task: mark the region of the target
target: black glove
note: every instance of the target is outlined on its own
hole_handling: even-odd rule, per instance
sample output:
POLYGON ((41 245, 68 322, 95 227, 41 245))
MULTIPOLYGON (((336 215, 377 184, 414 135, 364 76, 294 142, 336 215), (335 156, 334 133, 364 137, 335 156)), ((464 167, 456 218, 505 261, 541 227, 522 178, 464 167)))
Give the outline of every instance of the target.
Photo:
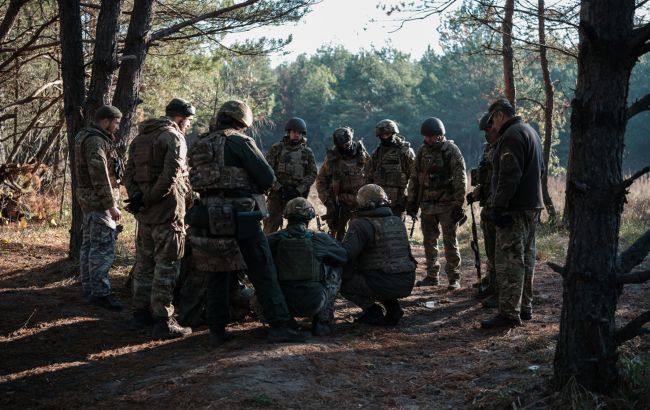
POLYGON ((284 200, 288 201, 297 197, 301 196, 300 192, 294 187, 290 186, 282 186, 279 190, 280 196, 282 200, 284 200))
POLYGON ((477 200, 474 197, 473 192, 469 192, 466 196, 466 200, 469 206, 470 205, 477 200))
POLYGON ((142 192, 139 192, 132 197, 126 198, 125 203, 127 203, 126 210, 134 215, 137 214, 144 205, 142 192))
POLYGON ((493 212, 491 217, 492 221, 496 226, 500 228, 504 228, 509 226, 513 224, 513 219, 512 215, 502 212, 498 211, 494 211, 496 212, 493 212))
POLYGON ((465 215, 464 211, 462 207, 463 206, 456 206, 452 209, 451 214, 451 218, 453 223, 458 223, 462 220, 464 219, 465 215))

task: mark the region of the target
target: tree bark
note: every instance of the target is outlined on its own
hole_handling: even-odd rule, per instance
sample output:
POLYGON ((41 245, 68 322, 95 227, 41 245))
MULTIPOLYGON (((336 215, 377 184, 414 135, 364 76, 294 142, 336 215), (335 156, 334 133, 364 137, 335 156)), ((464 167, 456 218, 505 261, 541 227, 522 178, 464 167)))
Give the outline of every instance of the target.
POLYGON ((87 99, 84 108, 84 116, 87 125, 93 118, 96 110, 99 106, 110 103, 110 98, 109 93, 113 78, 113 74, 117 67, 117 46, 119 27, 119 21, 123 0, 113 0, 111 1, 102 1, 97 23, 96 35, 93 58, 92 73, 87 99))
POLYGON ((572 103, 571 140, 567 178, 566 201, 572 206, 568 215, 571 228, 563 284, 563 306, 561 315, 560 332, 554 360, 554 372, 558 386, 564 386, 572 377, 589 390, 606 393, 617 384, 617 348, 615 316, 618 294, 616 285, 617 254, 620 220, 624 199, 624 194, 612 195, 622 180, 622 159, 626 121, 626 106, 630 74, 636 60, 628 43, 633 28, 634 0, 582 0, 580 14, 578 76, 576 91, 572 103))
POLYGON ((505 0, 505 15, 502 24, 503 59, 504 77, 505 96, 510 102, 515 109, 516 107, 516 88, 514 72, 514 54, 512 46, 512 32, 513 26, 514 0, 505 0))
POLYGON ((123 115, 120 124, 120 128, 117 141, 124 142, 128 139, 137 105, 141 102, 139 96, 140 78, 147 52, 154 11, 154 0, 135 0, 125 41, 123 56, 125 57, 120 66, 116 88, 113 100, 113 105, 120 109, 123 115))
POLYGON ((538 23, 540 50, 540 63, 543 75, 545 95, 544 116, 544 128, 543 157, 545 165, 545 171, 542 177, 542 190, 544 203, 548 214, 550 223, 555 224, 557 220, 556 211, 548 187, 548 180, 551 149, 552 145, 553 129, 554 95, 553 85, 550 76, 550 74, 545 37, 545 0, 538 0, 538 23))
POLYGON ((3 43, 7 35, 11 29, 19 13, 21 8, 26 4, 28 0, 11 0, 8 7, 4 17, 0 25, 0 43, 3 43))
POLYGON ((81 243, 82 212, 77 200, 76 186, 77 178, 75 167, 74 139, 83 126, 82 110, 85 101, 84 64, 82 36, 82 29, 79 0, 58 0, 60 20, 61 58, 61 67, 64 90, 64 111, 65 115, 71 177, 72 209, 72 219, 70 231, 69 257, 76 260, 79 256, 81 243))

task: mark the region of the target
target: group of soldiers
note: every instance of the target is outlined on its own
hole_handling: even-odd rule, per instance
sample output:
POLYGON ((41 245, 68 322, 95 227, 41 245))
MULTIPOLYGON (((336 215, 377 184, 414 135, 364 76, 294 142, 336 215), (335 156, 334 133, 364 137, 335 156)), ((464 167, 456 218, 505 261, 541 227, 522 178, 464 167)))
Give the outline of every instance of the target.
POLYGON ((151 328, 154 340, 181 337, 203 322, 209 326, 211 343, 217 347, 231 338, 226 328, 238 308, 250 306, 269 326, 269 342, 303 342, 309 334, 297 325, 295 317, 311 318, 310 333, 318 337, 331 333, 335 299, 339 294, 363 309, 355 321, 373 325, 395 326, 404 314, 398 300, 411 294, 413 286, 439 286, 438 238, 442 234, 449 290, 460 289, 460 257, 456 230, 465 220, 464 202, 481 204, 481 225, 485 240, 489 275, 479 288, 484 307, 499 307, 498 315, 481 323, 483 328, 516 326, 532 318, 532 286, 535 256, 535 226, 542 206, 540 177, 544 169, 537 133, 517 116, 508 100, 496 100, 478 123, 486 138, 485 151, 473 181, 474 189, 466 195, 466 166, 459 148, 447 138, 441 119, 430 117, 420 125, 425 144, 415 153, 392 120, 381 120, 374 129, 380 144, 370 156, 350 127, 340 127, 333 132, 333 144, 319 170, 307 140, 307 123, 298 117, 286 122, 284 138, 263 155, 245 130, 253 124, 253 112, 245 103, 235 100, 224 102, 206 132, 188 150, 184 136, 196 111, 190 102, 176 98, 167 105, 164 117, 143 121, 128 151, 128 160, 122 174, 112 140, 122 115, 116 107, 102 106, 96 111, 95 121, 76 136, 77 195, 84 214, 80 269, 85 301, 112 310, 124 309, 111 291, 108 273, 114 258, 119 214, 117 183, 123 183, 128 194, 126 209, 137 219, 136 260, 132 277, 133 309, 132 329, 151 328), (415 284, 416 261, 412 256, 405 222, 407 214, 414 221, 420 218, 426 258, 426 277, 415 284), (313 204, 307 198, 315 181, 319 198, 328 211, 323 217, 330 233, 325 233, 313 204), (241 284, 245 275, 253 286, 254 293, 241 284), (312 219, 317 218, 318 230, 308 229, 312 219))

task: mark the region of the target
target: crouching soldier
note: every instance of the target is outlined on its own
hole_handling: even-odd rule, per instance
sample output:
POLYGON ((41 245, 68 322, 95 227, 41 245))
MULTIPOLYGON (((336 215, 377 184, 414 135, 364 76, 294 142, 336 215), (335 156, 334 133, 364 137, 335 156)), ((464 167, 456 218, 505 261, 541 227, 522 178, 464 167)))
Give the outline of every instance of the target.
POLYGON ((334 303, 340 288, 342 267, 347 260, 347 254, 344 248, 329 235, 307 229, 310 220, 316 216, 313 205, 306 199, 300 197, 288 201, 284 211, 284 216, 288 221, 288 228, 272 234, 268 237, 269 243, 277 269, 279 282, 291 314, 300 317, 313 317, 311 331, 316 337, 330 334, 334 311, 334 303))
POLYGON ((416 263, 411 253, 405 225, 399 217, 392 214, 389 201, 383 189, 376 184, 369 184, 360 188, 356 199, 358 204, 357 215, 351 222, 343 242, 344 247, 348 253, 348 262, 343 274, 341 290, 342 295, 363 309, 361 316, 357 318, 357 322, 375 325, 396 325, 404 314, 397 299, 409 296, 414 286, 416 263), (386 309, 385 315, 381 306, 375 302, 380 302, 386 309))

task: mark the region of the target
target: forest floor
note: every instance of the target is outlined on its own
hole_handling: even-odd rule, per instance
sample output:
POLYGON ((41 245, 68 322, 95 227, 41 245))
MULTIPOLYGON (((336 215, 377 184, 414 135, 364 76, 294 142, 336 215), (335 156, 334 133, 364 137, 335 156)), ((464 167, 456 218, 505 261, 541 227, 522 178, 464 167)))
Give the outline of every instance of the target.
MULTIPOLYGON (((548 260, 562 263, 567 238, 557 234, 538 238, 538 260, 535 281, 533 320, 511 330, 481 330, 479 323, 496 312, 482 308, 471 287, 476 275, 465 245, 463 249, 462 289, 448 292, 443 275, 441 287, 414 288, 413 294, 403 301, 405 316, 396 328, 373 327, 352 322, 359 309, 339 298, 333 335, 298 344, 267 344, 263 325, 253 319, 229 326, 234 340, 218 348, 209 348, 207 328, 200 328, 184 340, 151 341, 149 332, 128 331, 129 309, 117 314, 83 303, 76 268, 66 261, 67 231, 63 228, 24 227, 0 230, 0 408, 223 408, 403 408, 407 409, 508 408, 554 408, 558 395, 550 388, 555 341, 559 326, 562 298, 561 278, 543 263, 548 260)), ((650 308, 649 284, 627 286, 618 306, 618 326, 650 308)), ((118 257, 110 276, 115 292, 128 305, 129 293, 124 286, 132 259, 132 240, 127 236, 118 240, 118 257)), ((622 349, 623 355, 650 359, 650 336, 646 335, 628 342, 622 349)), ((424 249, 416 244, 412 248, 418 264, 418 279, 424 275, 424 249)), ((461 235, 461 243, 467 240, 466 232, 461 235)))

